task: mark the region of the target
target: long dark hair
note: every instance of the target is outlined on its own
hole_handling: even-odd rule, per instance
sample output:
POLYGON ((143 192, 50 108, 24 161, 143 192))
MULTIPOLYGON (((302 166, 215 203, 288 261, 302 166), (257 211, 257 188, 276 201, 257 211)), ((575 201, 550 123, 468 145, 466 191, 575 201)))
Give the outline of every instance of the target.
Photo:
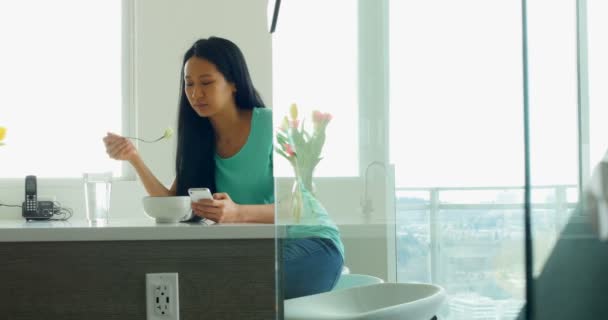
POLYGON ((199 116, 190 105, 184 90, 184 66, 189 59, 194 56, 208 61, 215 65, 218 71, 223 75, 227 82, 234 84, 236 88, 235 99, 236 106, 241 109, 252 109, 256 107, 265 107, 263 101, 252 83, 245 59, 240 49, 231 41, 217 37, 197 40, 193 45, 184 55, 181 71, 178 123, 178 130, 176 158, 176 195, 187 195, 188 188, 195 187, 209 187, 212 192, 216 192, 214 155, 215 151, 215 134, 208 118, 199 116))

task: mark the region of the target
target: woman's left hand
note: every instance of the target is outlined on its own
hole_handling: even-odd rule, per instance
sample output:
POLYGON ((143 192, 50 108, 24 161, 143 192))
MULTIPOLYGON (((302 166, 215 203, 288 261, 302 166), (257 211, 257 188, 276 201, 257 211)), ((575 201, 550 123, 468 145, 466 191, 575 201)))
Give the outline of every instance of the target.
POLYGON ((197 202, 192 202, 192 209, 194 214, 209 219, 218 223, 232 223, 241 221, 239 209, 239 205, 232 200, 227 193, 215 193, 213 196, 213 200, 209 199, 202 199, 197 202))

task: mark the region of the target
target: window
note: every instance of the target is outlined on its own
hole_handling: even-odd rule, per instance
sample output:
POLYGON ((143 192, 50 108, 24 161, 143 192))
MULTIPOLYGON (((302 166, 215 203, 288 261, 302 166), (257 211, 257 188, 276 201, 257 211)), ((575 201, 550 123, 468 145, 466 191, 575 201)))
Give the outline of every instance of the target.
MULTIPOLYGON (((472 0, 455 1, 445 0, 417 1, 392 0, 390 14, 390 66, 391 157, 396 169, 396 185, 398 282, 431 281, 446 287, 448 299, 444 319, 516 319, 525 299, 523 231, 524 181, 523 95, 521 2, 472 0)), ((535 275, 540 271, 576 201, 578 163, 577 132, 576 1, 528 1, 528 38, 532 204, 535 275)), ((596 92, 598 110, 603 101, 596 92)), ((598 61, 606 55, 595 51, 598 61)), ((597 87, 607 83, 596 80, 597 87)))
POLYGON ((395 165, 396 195, 397 281, 402 282, 434 282, 446 288, 448 299, 441 319, 514 319, 524 301, 523 200, 524 164, 521 26, 520 2, 472 0, 457 1, 445 0, 414 1, 392 0, 390 4, 390 159, 395 165))
MULTIPOLYGON (((323 157, 315 172, 315 177, 332 177, 359 176, 359 155, 358 78, 357 1, 349 0, 331 1, 315 0, 313 1, 282 1, 276 32, 273 35, 273 105, 275 125, 289 112, 289 106, 293 103, 297 104, 308 125, 311 125, 311 111, 316 110, 332 113, 333 118, 327 129, 323 157), (338 11, 340 16, 335 16, 338 11)), ((287 161, 277 155, 275 159, 275 176, 293 176, 293 172, 287 161)))
POLYGON ((448 186, 523 185, 523 136, 520 16, 519 5, 511 2, 463 1, 403 1, 395 0, 390 2, 390 75, 391 161, 396 164, 396 186, 448 186))
POLYGON ((61 178, 78 177, 85 171, 111 170, 116 175, 121 175, 121 163, 108 159, 101 139, 107 131, 122 132, 123 97, 122 64, 124 49, 122 45, 122 26, 123 2, 119 0, 104 1, 56 0, 0 1, 0 27, 3 44, 0 53, 0 85, 2 93, 0 97, 0 124, 8 129, 5 145, 0 151, 0 178, 18 178, 31 174, 41 177, 57 177, 61 178))
POLYGON ((600 161, 608 149, 608 127, 605 123, 608 118, 608 91, 605 89, 608 82, 608 46, 605 40, 608 36, 608 21, 605 16, 608 11, 608 2, 601 0, 589 0, 587 8, 588 38, 588 54, 590 119, 590 137, 591 169, 600 161))

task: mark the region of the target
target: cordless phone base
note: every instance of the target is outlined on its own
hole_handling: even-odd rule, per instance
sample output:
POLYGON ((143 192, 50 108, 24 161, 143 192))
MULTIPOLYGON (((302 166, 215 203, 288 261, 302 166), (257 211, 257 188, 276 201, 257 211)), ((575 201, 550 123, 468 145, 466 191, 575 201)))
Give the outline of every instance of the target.
POLYGON ((54 203, 51 201, 37 201, 37 207, 35 211, 29 210, 26 209, 26 202, 23 202, 22 209, 22 217, 28 220, 46 220, 50 219, 53 215, 54 211, 54 203))

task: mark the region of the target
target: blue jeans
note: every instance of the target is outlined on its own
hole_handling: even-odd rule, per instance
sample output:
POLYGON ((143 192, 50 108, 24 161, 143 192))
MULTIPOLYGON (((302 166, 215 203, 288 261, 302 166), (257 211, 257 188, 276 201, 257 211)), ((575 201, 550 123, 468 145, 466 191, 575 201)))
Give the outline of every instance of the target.
POLYGON ((343 265, 343 259, 339 251, 331 240, 323 238, 304 238, 300 239, 288 239, 283 242, 283 288, 284 298, 288 299, 330 291, 336 284, 340 276, 343 265))

